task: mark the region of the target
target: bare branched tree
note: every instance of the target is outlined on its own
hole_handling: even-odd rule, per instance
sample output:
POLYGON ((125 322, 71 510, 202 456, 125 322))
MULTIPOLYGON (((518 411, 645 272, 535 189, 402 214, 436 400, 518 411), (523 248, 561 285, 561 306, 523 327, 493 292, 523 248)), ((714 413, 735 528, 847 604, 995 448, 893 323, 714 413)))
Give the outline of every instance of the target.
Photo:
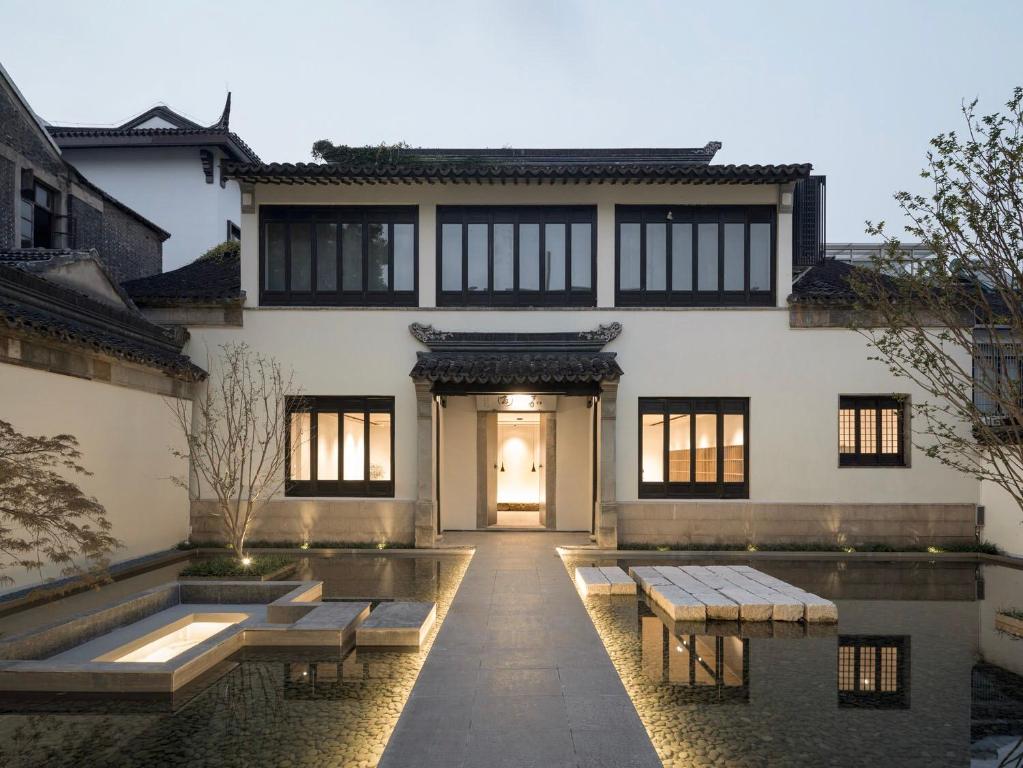
POLYGON ((14 580, 1 571, 18 566, 41 573, 47 563, 59 566, 61 576, 99 577, 105 573, 109 553, 121 544, 113 537, 104 507, 94 498, 87 496, 70 477, 92 475, 79 462, 81 455, 76 438, 68 433, 51 437, 23 435, 8 422, 0 420, 0 584, 11 584, 14 580))
POLYGON ((1023 508, 1023 208, 1023 88, 1016 89, 1004 112, 978 116, 975 101, 963 105, 964 131, 943 133, 932 140, 922 177, 933 187, 928 197, 901 192, 895 197, 908 220, 906 231, 933 253, 933 257, 907 264, 901 243, 887 234, 884 222, 868 225, 868 233, 886 238, 887 247, 871 269, 854 270, 850 283, 856 296, 857 326, 893 374, 911 381, 927 393, 926 402, 914 403, 914 444, 927 455, 952 468, 1001 487, 1023 508))
POLYGON ((254 521, 264 506, 284 486, 287 425, 285 396, 293 392, 293 373, 284 374, 280 364, 274 358, 255 353, 245 344, 223 344, 218 360, 209 359, 210 377, 203 392, 192 401, 174 399, 170 403, 185 438, 186 450, 171 450, 175 456, 186 459, 196 483, 190 483, 191 476, 175 478, 175 482, 188 490, 191 500, 198 501, 205 489, 213 494, 225 537, 238 558, 243 557, 246 538, 254 521), (196 410, 193 421, 190 405, 196 410))

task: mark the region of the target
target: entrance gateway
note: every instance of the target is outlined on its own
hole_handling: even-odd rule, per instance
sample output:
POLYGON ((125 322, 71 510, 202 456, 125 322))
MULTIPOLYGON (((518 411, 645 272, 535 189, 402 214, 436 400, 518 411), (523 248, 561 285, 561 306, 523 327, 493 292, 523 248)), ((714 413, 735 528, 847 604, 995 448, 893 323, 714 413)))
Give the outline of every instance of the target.
POLYGON ((546 333, 489 333, 444 331, 414 322, 409 332, 430 351, 420 351, 410 375, 416 385, 418 428, 418 495, 416 509, 416 546, 432 546, 436 536, 446 530, 500 528, 588 531, 607 541, 617 539, 614 485, 614 422, 617 385, 622 372, 614 353, 603 349, 621 333, 620 323, 605 324, 594 330, 546 333))

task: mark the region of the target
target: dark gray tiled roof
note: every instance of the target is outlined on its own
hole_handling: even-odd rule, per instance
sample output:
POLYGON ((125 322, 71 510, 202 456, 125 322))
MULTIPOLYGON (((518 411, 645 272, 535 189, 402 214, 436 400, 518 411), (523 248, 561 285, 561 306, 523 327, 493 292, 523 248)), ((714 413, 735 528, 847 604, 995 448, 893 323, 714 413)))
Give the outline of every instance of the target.
POLYGON ((580 352, 525 353, 467 352, 443 351, 439 352, 418 352, 416 363, 410 374, 411 378, 449 384, 522 385, 594 383, 619 378, 623 373, 617 362, 615 353, 601 352, 584 353, 580 352))
POLYGON ((13 329, 65 343, 87 348, 129 361, 158 369, 173 377, 193 381, 205 378, 206 373, 181 352, 183 337, 151 323, 136 311, 121 310, 54 283, 36 274, 7 265, 0 265, 0 322, 13 329))
POLYGON ((703 183, 781 183, 808 177, 813 166, 806 164, 770 165, 711 165, 710 161, 720 146, 716 141, 701 148, 577 149, 402 149, 397 162, 367 163, 259 163, 225 162, 222 170, 228 177, 247 182, 280 183, 372 183, 376 181, 463 182, 485 180, 512 180, 516 181, 569 180, 585 183, 636 181, 703 183))
POLYGON ((164 273, 124 282, 123 287, 136 303, 141 306, 169 303, 227 302, 240 300, 244 295, 241 289, 239 255, 235 253, 200 258, 180 268, 164 273))
POLYGON ((833 260, 825 260, 802 273, 793 285, 792 291, 788 298, 789 304, 849 304, 855 300, 855 295, 848 282, 853 270, 865 268, 833 260))
POLYGON ((56 126, 46 126, 50 134, 61 147, 117 146, 126 144, 163 146, 174 145, 176 139, 188 139, 188 144, 211 144, 221 146, 228 150, 228 154, 251 163, 261 162, 257 154, 234 132, 214 127, 182 128, 127 128, 56 126))

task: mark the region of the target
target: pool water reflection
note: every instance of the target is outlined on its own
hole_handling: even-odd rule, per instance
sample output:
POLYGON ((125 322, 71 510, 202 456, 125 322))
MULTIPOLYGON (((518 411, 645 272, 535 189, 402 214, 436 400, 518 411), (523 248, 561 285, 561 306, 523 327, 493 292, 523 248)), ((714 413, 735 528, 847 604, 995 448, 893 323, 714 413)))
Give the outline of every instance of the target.
POLYGON ((294 578, 323 579, 325 599, 369 598, 375 601, 393 599, 438 602, 438 621, 420 651, 353 650, 345 655, 334 649, 302 648, 247 648, 228 659, 204 679, 198 680, 174 697, 145 699, 40 697, 0 700, 0 737, 0 766, 83 766, 109 768, 174 765, 258 768, 262 766, 376 766, 467 566, 469 556, 415 557, 380 557, 359 555, 330 558, 307 558, 294 578))
MULTIPOLYGON (((838 603, 838 625, 700 623, 673 622, 639 596, 593 597, 585 603, 665 766, 893 765, 906 766, 955 766, 980 765, 993 734, 1005 742, 1023 737, 1023 644, 994 633, 993 608, 983 594, 1014 594, 1023 600, 1023 571, 969 563, 749 562, 752 566, 838 603)), ((619 566, 693 564, 695 562, 637 558, 618 561, 619 566)), ((565 557, 570 574, 576 566, 596 564, 592 559, 565 557)))

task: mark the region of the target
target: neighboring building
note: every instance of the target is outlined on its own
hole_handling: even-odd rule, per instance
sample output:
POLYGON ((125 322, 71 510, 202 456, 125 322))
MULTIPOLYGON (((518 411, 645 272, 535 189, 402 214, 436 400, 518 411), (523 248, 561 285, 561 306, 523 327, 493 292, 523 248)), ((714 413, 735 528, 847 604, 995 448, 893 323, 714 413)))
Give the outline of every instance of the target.
MULTIPOLYGON (((397 162, 379 165, 224 163, 222 176, 240 183, 244 200, 239 283, 217 299, 242 303, 241 327, 215 312, 185 323, 192 335, 187 349, 198 362, 225 341, 241 341, 295 369, 296 385, 289 430, 293 448, 285 488, 250 534, 255 539, 436 542, 445 530, 504 526, 591 531, 599 543, 950 542, 974 540, 978 489, 974 480, 949 470, 910 445, 910 402, 924 394, 870 360, 865 339, 845 328, 832 289, 834 262, 824 262, 824 183, 807 165, 713 165, 718 143, 695 149, 557 150, 407 150, 397 162)), ((161 312, 183 318, 202 290, 207 268, 194 265, 195 274, 137 281, 128 288, 135 297, 158 297, 161 312)), ((193 538, 216 537, 209 500, 192 504, 193 538)))
MULTIPOLYGON (((79 441, 82 465, 93 474, 73 477, 86 493, 104 505, 114 535, 125 544, 111 555, 114 563, 170 549, 188 537, 187 494, 170 483, 171 476, 187 477, 187 465, 170 450, 184 451, 184 438, 170 406, 172 401, 190 401, 193 388, 206 374, 180 352, 186 335, 156 326, 142 316, 94 251, 0 250, 0 418, 25 435, 71 434, 79 441)), ((15 582, 1 591, 22 588, 59 575, 59 567, 48 567, 42 574, 11 568, 2 572, 15 582)))
POLYGON ((49 249, 96 250, 116 280, 132 279, 161 272, 162 267, 162 243, 170 236, 167 232, 88 180, 68 161, 4 69, 0 65, 0 250, 23 249, 49 249))
POLYGON ((259 163, 259 158, 239 136, 229 129, 231 98, 229 93, 222 115, 211 126, 202 126, 163 106, 156 106, 123 124, 116 127, 48 126, 48 130, 67 158, 97 183, 165 228, 173 235, 165 248, 164 268, 170 270, 186 264, 215 245, 240 237, 240 196, 237 182, 225 179, 220 172, 221 161, 227 160, 259 163))
MULTIPOLYGON (((882 242, 861 242, 857 243, 827 243, 825 250, 825 258, 856 265, 871 266, 881 257, 887 257, 887 245, 882 242)), ((909 271, 913 270, 915 265, 933 257, 933 253, 925 246, 920 243, 900 243, 899 265, 909 271)))

